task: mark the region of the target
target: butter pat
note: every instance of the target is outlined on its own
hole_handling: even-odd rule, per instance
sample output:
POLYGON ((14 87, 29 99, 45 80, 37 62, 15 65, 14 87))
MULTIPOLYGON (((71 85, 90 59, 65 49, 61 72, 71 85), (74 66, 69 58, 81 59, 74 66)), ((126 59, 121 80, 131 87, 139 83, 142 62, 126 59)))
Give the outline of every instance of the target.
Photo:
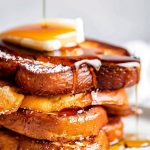
POLYGON ((78 18, 76 19, 51 19, 44 22, 33 24, 31 24, 15 28, 4 32, 0 34, 0 38, 5 41, 23 46, 24 47, 30 48, 41 51, 51 51, 62 48, 63 47, 67 47, 74 46, 84 41, 83 23, 82 19, 78 18))

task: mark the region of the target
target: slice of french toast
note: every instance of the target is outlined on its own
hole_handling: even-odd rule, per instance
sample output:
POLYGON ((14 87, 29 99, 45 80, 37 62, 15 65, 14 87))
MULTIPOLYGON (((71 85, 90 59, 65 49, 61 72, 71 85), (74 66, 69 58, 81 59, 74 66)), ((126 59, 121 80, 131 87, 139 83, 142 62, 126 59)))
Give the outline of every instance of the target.
POLYGON ((10 78, 16 82, 23 90, 27 92, 35 95, 48 96, 58 95, 71 93, 74 94, 92 90, 94 89, 107 90, 113 90, 134 85, 134 84, 138 83, 139 79, 140 69, 140 60, 132 57, 123 56, 117 57, 119 56, 98 55, 74 56, 52 56, 30 55, 25 55, 18 52, 14 51, 14 49, 8 49, 0 46, 0 77, 10 78))
POLYGON ((72 141, 82 139, 89 136, 97 136, 99 132, 99 131, 103 126, 107 124, 108 120, 106 112, 102 107, 98 106, 94 106, 86 109, 66 109, 62 111, 48 114, 40 113, 34 111, 28 110, 19 109, 18 111, 7 115, 1 115, 0 120, 0 125, 4 126, 4 127, 17 132, 18 133, 37 139, 42 139, 52 141, 72 141))
POLYGON ((97 150, 107 150, 108 148, 108 140, 106 135, 104 131, 102 129, 99 133, 97 137, 89 137, 89 138, 77 141, 71 141, 66 143, 54 142, 42 140, 38 140, 26 137, 6 129, 2 128, 0 130, 0 149, 3 150, 61 150, 90 150, 88 149, 97 150))

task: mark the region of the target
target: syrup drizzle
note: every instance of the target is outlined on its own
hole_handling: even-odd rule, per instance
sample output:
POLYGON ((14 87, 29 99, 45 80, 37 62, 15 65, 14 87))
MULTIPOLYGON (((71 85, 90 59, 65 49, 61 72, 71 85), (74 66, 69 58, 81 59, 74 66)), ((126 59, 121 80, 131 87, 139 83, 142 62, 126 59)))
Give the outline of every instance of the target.
MULTIPOLYGON (((138 102, 138 84, 136 84, 135 87, 135 101, 136 111, 138 112, 138 107, 139 109, 138 102)), ((140 120, 139 116, 140 117, 138 113, 137 112, 136 117, 136 131, 135 136, 136 134, 136 138, 138 141, 139 133, 139 118, 140 120)))
MULTIPOLYGON (((137 112, 135 118, 136 116, 135 121, 135 133, 133 134, 126 134, 123 140, 122 140, 118 143, 111 146, 110 149, 111 150, 118 150, 122 149, 125 150, 125 149, 129 150, 131 148, 142 150, 143 147, 145 147, 149 149, 150 149, 150 141, 149 137, 145 137, 145 134, 144 136, 139 133, 140 130, 139 129, 140 115, 142 111, 140 111, 139 106, 138 88, 138 84, 136 84, 135 87, 135 109, 136 109, 135 111, 137 112)), ((140 70, 140 66, 133 63, 135 65, 133 66, 139 67, 139 72, 140 70)))
MULTIPOLYGON (((145 145, 149 142, 150 145, 150 142, 145 140, 139 140, 139 116, 137 113, 136 118, 136 134, 134 135, 136 138, 136 140, 135 141, 131 141, 127 139, 123 140, 124 142, 125 147, 140 147, 144 145, 145 143, 145 145)), ((76 85, 77 81, 76 71, 78 71, 79 67, 83 64, 87 64, 93 66, 97 72, 99 70, 101 65, 101 61, 97 59, 93 60, 88 60, 84 59, 84 60, 79 61, 75 63, 75 68, 73 69, 74 71, 74 89, 76 89, 76 85)), ((45 28, 46 26, 46 0, 42 0, 42 18, 44 25, 45 28)), ((138 85, 136 85, 135 88, 135 103, 136 109, 138 112, 138 85)), ((128 137, 129 139, 131 138, 129 137, 128 137)), ((137 62, 136 64, 138 64, 137 62)), ((135 63, 134 64, 135 66, 135 63)))
MULTIPOLYGON (((100 71, 99 70, 101 66, 102 65, 100 60, 98 59, 90 59, 92 60, 88 59, 82 59, 84 60, 80 60, 74 63, 73 70, 73 93, 77 93, 76 92, 77 87, 76 89, 77 86, 78 78, 77 74, 78 76, 78 72, 79 70, 81 65, 86 64, 93 67, 96 71, 100 71)), ((95 79, 95 75, 93 70, 91 69, 93 68, 88 68, 90 69, 90 73, 91 73, 93 79, 92 80, 94 86, 96 86, 95 79)))
POLYGON ((143 150, 144 146, 146 148, 150 148, 150 141, 148 140, 140 140, 142 139, 136 140, 129 140, 135 135, 128 135, 130 136, 126 137, 126 139, 124 139, 118 143, 114 145, 111 146, 109 150, 128 150, 132 149, 132 148, 136 150, 136 149, 139 150, 143 150))
POLYGON ((73 66, 72 72, 73 70, 73 93, 76 93, 77 86, 78 80, 78 75, 77 77, 78 72, 77 74, 78 70, 75 70, 77 69, 73 66))
POLYGON ((42 18, 43 22, 46 22, 46 0, 42 0, 42 18))
MULTIPOLYGON (((135 129, 136 129, 134 134, 127 134, 124 139, 120 141, 120 142, 116 144, 111 146, 110 149, 111 150, 116 150, 132 148, 138 148, 140 150, 140 149, 142 150, 143 147, 150 148, 150 141, 149 139, 145 137, 141 137, 141 135, 139 133, 139 123, 140 119, 139 121, 140 117, 138 113, 137 113, 135 117, 136 117, 135 120, 136 118, 135 122, 136 120, 135 125, 135 129)), ((135 104, 136 112, 140 111, 139 110, 138 92, 138 85, 139 84, 135 85, 135 104)))

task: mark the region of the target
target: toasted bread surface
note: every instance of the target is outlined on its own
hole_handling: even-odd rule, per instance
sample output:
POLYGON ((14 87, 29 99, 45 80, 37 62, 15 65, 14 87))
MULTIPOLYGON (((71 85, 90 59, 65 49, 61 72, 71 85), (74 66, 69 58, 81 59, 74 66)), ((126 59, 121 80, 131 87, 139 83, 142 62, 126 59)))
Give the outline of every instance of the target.
POLYGON ((24 135, 37 139, 42 139, 52 141, 63 141, 78 140, 84 138, 88 136, 94 136, 98 135, 99 130, 108 122, 107 114, 103 108, 99 106, 94 106, 84 111, 83 109, 77 110, 68 109, 57 113, 46 114, 40 113, 34 111, 26 110, 21 110, 21 109, 14 113, 7 115, 1 115, 0 120, 0 125, 24 135))
POLYGON ((26 149, 33 150, 59 150, 57 149, 66 150, 90 150, 88 149, 97 150, 107 150, 108 148, 108 141, 105 133, 101 130, 98 135, 97 137, 91 137, 85 140, 75 141, 64 143, 57 142, 53 142, 41 140, 37 140, 23 136, 11 131, 4 129, 1 128, 0 131, 0 149, 3 150, 28 150, 26 149))
POLYGON ((131 86, 139 82, 140 66, 139 59, 137 59, 125 56, 120 57, 112 56, 101 55, 97 56, 82 56, 68 57, 48 56, 50 57, 42 56, 38 56, 22 55, 19 53, 9 49, 1 48, 0 57, 0 77, 11 78, 11 80, 15 80, 18 86, 22 88, 25 91, 32 94, 43 96, 51 96, 72 93, 74 94, 93 90, 91 89, 109 90, 113 90, 131 86))

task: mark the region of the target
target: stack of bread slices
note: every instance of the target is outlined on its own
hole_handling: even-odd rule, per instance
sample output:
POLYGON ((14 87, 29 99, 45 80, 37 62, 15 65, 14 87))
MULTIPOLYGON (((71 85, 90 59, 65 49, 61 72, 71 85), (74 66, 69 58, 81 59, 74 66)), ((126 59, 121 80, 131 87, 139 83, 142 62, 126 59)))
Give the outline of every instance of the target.
POLYGON ((66 26, 61 22, 47 24, 41 28, 41 24, 23 26, 5 32, 0 35, 0 123, 1 127, 0 132, 0 150, 7 150, 56 150, 60 149, 65 150, 108 150, 109 146, 118 142, 123 138, 123 124, 120 117, 131 115, 137 112, 129 105, 128 98, 125 88, 138 84, 140 71, 140 60, 130 55, 126 49, 102 42, 89 39, 84 39, 80 28, 70 28, 71 25, 66 26))

